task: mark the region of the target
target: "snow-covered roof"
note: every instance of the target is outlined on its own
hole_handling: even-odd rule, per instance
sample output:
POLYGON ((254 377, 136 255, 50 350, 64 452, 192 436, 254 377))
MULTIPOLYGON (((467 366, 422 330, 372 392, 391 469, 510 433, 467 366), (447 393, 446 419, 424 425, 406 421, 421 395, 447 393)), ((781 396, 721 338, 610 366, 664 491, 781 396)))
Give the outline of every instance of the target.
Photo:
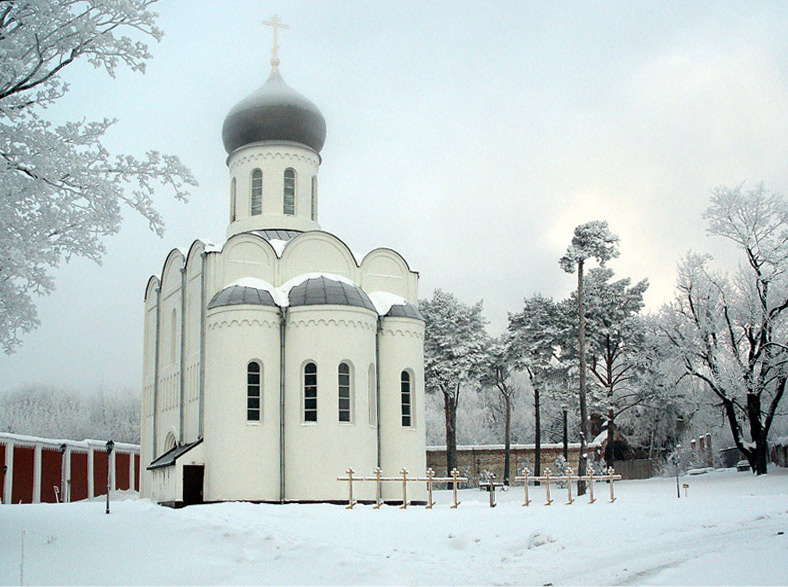
MULTIPOLYGON (((100 449, 105 450, 107 440, 86 439, 79 441, 68 439, 57 439, 9 433, 0 433, 0 444, 7 444, 11 442, 25 446, 30 446, 41 445, 42 447, 58 449, 65 444, 67 448, 74 450, 83 450, 100 449)), ((139 453, 140 445, 121 442, 114 442, 114 450, 124 452, 139 453)))
POLYGON ((375 311, 375 307, 363 289, 351 282, 332 279, 326 276, 317 276, 305 280, 290 290, 289 301, 291 306, 322 305, 341 305, 361 307, 375 311))
POLYGON ((400 317, 404 317, 418 319, 423 321, 424 318, 416 307, 401 296, 389 292, 377 291, 368 294, 379 315, 383 316, 400 317))
POLYGON ((241 304, 276 306, 280 307, 314 305, 345 305, 363 307, 377 312, 376 307, 361 287, 348 278, 336 274, 315 272, 303 274, 289 280, 277 288, 262 279, 248 277, 239 279, 226 286, 214 296, 209 304, 208 309, 241 304))
POLYGON ((213 297, 208 305, 208 310, 218 307, 249 304, 250 305, 275 306, 277 305, 271 292, 275 289, 269 284, 262 280, 254 278, 244 278, 224 288, 213 297))
POLYGON ((187 444, 176 446, 155 459, 148 465, 147 469, 152 470, 165 467, 172 466, 178 458, 192 449, 196 446, 202 443, 203 439, 199 438, 198 440, 187 444))

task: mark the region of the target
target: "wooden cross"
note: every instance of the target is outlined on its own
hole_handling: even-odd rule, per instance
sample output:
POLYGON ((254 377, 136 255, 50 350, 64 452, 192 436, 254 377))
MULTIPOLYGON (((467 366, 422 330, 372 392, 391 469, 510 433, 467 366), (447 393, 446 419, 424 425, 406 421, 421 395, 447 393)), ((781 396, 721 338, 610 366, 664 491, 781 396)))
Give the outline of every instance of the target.
POLYGON ((376 489, 376 504, 373 509, 380 509, 382 504, 381 487, 381 477, 382 471, 378 466, 373 473, 375 473, 376 489))
POLYGON ((551 472, 549 468, 545 470, 545 475, 543 478, 545 482, 546 488, 546 501, 545 505, 551 505, 553 501, 551 497, 550 488, 550 484, 551 478, 550 476, 551 472))
POLYGON ((432 509, 435 504, 433 500, 433 486, 434 472, 432 468, 428 468, 427 473, 428 495, 428 503, 425 509, 432 509))
POLYGON ((346 472, 348 476, 347 479, 349 483, 349 497, 348 504, 345 509, 352 509, 357 502, 353 499, 353 482, 354 480, 353 475, 355 471, 350 467, 346 472))
POLYGON ((458 501, 458 482, 459 472, 456 468, 452 468, 451 475, 453 479, 453 496, 454 502, 450 509, 457 509, 460 503, 462 503, 458 501))
POLYGON ((606 472, 608 474, 604 477, 608 480, 610 487, 610 503, 614 502, 616 499, 614 494, 614 490, 613 485, 614 480, 620 480, 622 475, 616 475, 613 467, 609 467, 606 472))
POLYGON ((487 488, 489 492, 489 499, 491 508, 496 507, 495 496, 495 487, 501 487, 505 484, 498 482, 497 484, 495 481, 495 474, 490 474, 489 481, 480 483, 479 486, 487 488))
POLYGON ((589 503, 595 503, 594 490, 594 484, 595 482, 594 471, 592 467, 587 468, 587 479, 589 482, 589 503))
POLYGON ((528 507, 531 502, 529 495, 529 487, 528 487, 530 471, 528 468, 523 468, 523 477, 516 477, 514 481, 524 481, 524 500, 523 507, 528 507))
POLYGON ((566 474, 568 495, 568 500, 567 505, 571 505, 574 501, 572 494, 572 482, 573 470, 570 466, 567 470, 566 474))
POLYGON ((278 51, 279 47, 278 42, 278 28, 289 29, 289 25, 283 23, 278 15, 274 15, 270 21, 262 21, 262 24, 273 28, 273 43, 271 64, 274 70, 278 72, 278 66, 280 62, 278 55, 278 51))
POLYGON ((403 501, 402 505, 399 509, 406 509, 408 504, 407 495, 407 477, 408 473, 407 469, 403 468, 400 472, 402 476, 402 483, 403 501))

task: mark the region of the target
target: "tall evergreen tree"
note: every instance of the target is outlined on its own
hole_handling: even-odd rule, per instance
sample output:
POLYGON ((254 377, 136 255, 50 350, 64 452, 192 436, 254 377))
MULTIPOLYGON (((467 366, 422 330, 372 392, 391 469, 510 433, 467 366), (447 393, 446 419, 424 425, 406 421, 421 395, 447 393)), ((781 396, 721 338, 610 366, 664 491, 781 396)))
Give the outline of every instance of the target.
MULTIPOLYGON (((587 468, 588 439, 590 434, 586 392, 585 316, 583 282, 584 266, 588 259, 596 259, 602 267, 610 259, 619 255, 618 246, 618 237, 610 232, 606 221, 592 221, 575 228, 574 235, 565 255, 558 261, 564 272, 573 273, 577 270, 578 279, 577 292, 578 340, 579 368, 579 395, 581 426, 581 443, 578 469, 582 474, 587 468)), ((578 486, 579 494, 585 494, 585 483, 581 481, 578 486)))
MULTIPOLYGON (((643 280, 632 286, 629 278, 612 281, 614 275, 612 269, 600 267, 589 270, 585 283, 586 337, 586 357, 595 385, 590 386, 588 394, 591 406, 597 413, 605 415, 607 423, 607 448, 605 456, 608 465, 613 466, 613 435, 615 418, 620 414, 641 403, 646 399, 637 381, 643 359, 645 331, 639 312, 644 306, 643 295, 648 287, 648 280, 643 280)), ((571 344, 566 346, 570 358, 573 354, 571 344)), ((577 301, 570 299, 568 304, 575 305, 577 301)))
POLYGON ((486 345, 487 337, 484 328, 486 322, 482 315, 482 301, 470 306, 459 301, 452 294, 436 289, 431 300, 420 300, 419 308, 426 321, 424 348, 425 362, 425 386, 428 392, 439 393, 443 396, 446 431, 447 472, 457 467, 456 449, 457 443, 456 417, 462 386, 481 379, 487 352, 486 345))
POLYGON ((561 309, 552 300, 538 294, 524 300, 524 306, 521 312, 509 314, 508 330, 511 336, 510 352, 514 359, 516 367, 526 372, 530 381, 533 394, 534 412, 535 474, 541 475, 541 446, 542 432, 541 428, 542 394, 549 381, 563 369, 559 361, 561 337, 565 320, 561 315, 561 309))

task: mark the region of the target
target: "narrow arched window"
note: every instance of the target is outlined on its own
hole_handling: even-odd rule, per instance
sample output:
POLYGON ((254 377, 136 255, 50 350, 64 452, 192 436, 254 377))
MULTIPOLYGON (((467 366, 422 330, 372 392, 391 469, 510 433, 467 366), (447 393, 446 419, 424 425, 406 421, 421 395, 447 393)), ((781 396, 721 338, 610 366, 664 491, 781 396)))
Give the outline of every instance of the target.
POLYGON ((304 367, 304 401, 303 405, 305 422, 317 422, 317 368, 315 363, 309 362, 304 367))
POLYGON ((232 178, 231 185, 231 194, 230 217, 230 221, 233 222, 236 220, 236 178, 232 178))
POLYGON ((351 422, 351 376, 349 364, 343 362, 339 364, 338 371, 338 418, 340 422, 351 422))
POLYGON ((371 425, 377 425, 377 382, 374 364, 370 364, 368 371, 368 401, 369 423, 371 425))
POLYGON ((254 169, 251 178, 251 215, 260 215, 262 212, 262 190, 263 184, 262 171, 259 169, 254 169))
POLYGON ((313 221, 317 221, 317 176, 312 176, 311 193, 311 218, 313 221))
POLYGON ((283 212, 286 215, 295 215, 295 189, 296 179, 295 170, 291 168, 287 168, 284 173, 284 189, 283 212))
POLYGON ((401 419, 403 427, 410 427, 412 424, 412 404, 411 381, 411 374, 407 371, 402 371, 401 376, 401 419))
POLYGON ((247 421, 252 422, 259 422, 261 419, 261 402, 262 380, 262 371, 260 363, 256 361, 251 361, 247 366, 247 421))

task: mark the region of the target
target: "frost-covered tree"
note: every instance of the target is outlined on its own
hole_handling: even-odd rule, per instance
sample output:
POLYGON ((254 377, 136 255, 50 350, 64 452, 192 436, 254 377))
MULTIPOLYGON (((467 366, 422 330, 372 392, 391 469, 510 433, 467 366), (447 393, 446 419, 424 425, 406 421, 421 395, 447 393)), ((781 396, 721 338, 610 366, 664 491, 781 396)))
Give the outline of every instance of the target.
POLYGON ((64 76, 69 65, 83 60, 113 76, 120 65, 143 73, 150 54, 143 38, 159 40, 163 34, 155 25, 156 14, 148 9, 156 0, 6 0, 0 3, 0 345, 9 354, 21 344, 20 336, 39 325, 33 295, 46 295, 55 288, 50 270, 75 255, 99 262, 104 254, 102 238, 119 230, 123 205, 143 215, 157 234, 162 235, 163 223, 152 202, 156 187, 169 186, 178 199, 186 200, 185 185, 197 185, 189 170, 176 157, 149 150, 142 159, 128 154, 113 155, 103 146, 103 138, 115 120, 75 121, 56 126, 45 118, 46 109, 69 91, 64 76))
POLYGON ((760 185, 746 192, 741 187, 720 187, 714 190, 710 206, 704 213, 710 235, 722 237, 734 243, 742 253, 745 261, 733 277, 729 278, 709 268, 710 257, 691 253, 680 263, 676 298, 665 311, 664 331, 673 344, 687 374, 702 381, 717 398, 728 422, 735 444, 748 460, 754 472, 760 475, 767 472, 769 432, 788 383, 788 200, 760 185), (749 430, 749 442, 745 439, 743 428, 746 424, 749 430))
POLYGON ((509 314, 510 352, 517 368, 525 372, 528 376, 533 394, 535 459, 535 475, 541 475, 541 450, 542 428, 541 424, 542 406, 542 394, 548 384, 557 378, 564 369, 559 360, 562 336, 565 329, 566 317, 562 315, 559 306, 550 299, 538 294, 524 300, 524 308, 520 313, 509 314))
POLYGON ((50 387, 40 387, 30 385, 0 394, 0 431, 33 436, 63 439, 81 440, 86 438, 103 439, 134 443, 139 443, 140 427, 140 406, 138 393, 130 389, 89 393, 50 387))
POLYGON ((637 362, 636 394, 626 400, 633 406, 629 409, 615 414, 616 427, 625 433, 630 441, 646 449, 649 458, 664 456, 673 449, 678 440, 680 420, 682 428, 686 427, 709 402, 703 402, 696 392, 698 383, 685 376, 681 363, 677 361, 671 344, 662 331, 663 320, 660 314, 639 316, 639 348, 637 362))
POLYGON ((613 271, 608 268, 601 267, 589 270, 585 283, 586 303, 586 357, 596 385, 590 387, 591 410, 606 414, 607 428, 607 448, 605 456, 608 466, 613 466, 613 436, 615 420, 621 414, 646 401, 647 397, 639 380, 644 360, 644 346, 645 328, 639 314, 644 305, 643 295, 648 287, 648 280, 643 280, 632 286, 629 278, 612 281, 613 271))
POLYGON ((512 412, 514 400, 518 389, 512 377, 516 367, 516 363, 511 334, 507 332, 497 338, 488 340, 487 366, 482 375, 482 383, 494 387, 497 391, 503 408, 504 432, 504 475, 503 484, 510 485, 510 461, 512 412))
POLYGON ((459 301, 452 294, 436 289, 431 299, 420 300, 419 308, 426 321, 424 348, 425 362, 425 386, 427 391, 441 394, 444 404, 447 456, 447 471, 457 467, 456 451, 457 439, 457 409, 462 388, 479 381, 486 362, 486 347, 487 337, 484 328, 486 322, 482 315, 482 301, 470 306, 459 301))
MULTIPOLYGON (((587 260, 595 258, 602 267, 610 259, 618 256, 618 237, 609 231, 607 221, 592 221, 576 227, 571 243, 565 254, 559 261, 560 267, 569 274, 577 271, 578 279, 577 296, 579 375, 579 395, 581 426, 581 444, 578 471, 585 471, 587 467, 587 447, 590 434, 586 393, 585 315, 583 283, 584 267, 587 260)), ((578 482, 578 494, 585 494, 585 482, 578 482)))

